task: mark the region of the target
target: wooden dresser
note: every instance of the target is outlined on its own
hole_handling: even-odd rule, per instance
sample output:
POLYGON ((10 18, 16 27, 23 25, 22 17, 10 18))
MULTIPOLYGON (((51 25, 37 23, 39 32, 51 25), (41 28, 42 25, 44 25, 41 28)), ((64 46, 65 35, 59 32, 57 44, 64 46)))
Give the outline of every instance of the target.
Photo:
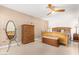
POLYGON ((29 25, 26 24, 22 25, 22 43, 25 44, 29 43, 34 42, 34 25, 29 25))
POLYGON ((73 40, 77 42, 79 42, 79 34, 74 33, 73 36, 73 40))

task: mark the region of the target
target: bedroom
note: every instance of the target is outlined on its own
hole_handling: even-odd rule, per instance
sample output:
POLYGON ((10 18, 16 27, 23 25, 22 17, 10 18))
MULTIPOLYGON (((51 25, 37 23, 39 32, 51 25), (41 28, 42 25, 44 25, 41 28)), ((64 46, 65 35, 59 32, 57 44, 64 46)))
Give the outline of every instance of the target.
POLYGON ((49 15, 47 15, 49 11, 48 10, 47 6, 49 5, 45 4, 24 4, 20 5, 19 3, 19 5, 15 4, 10 4, 12 5, 4 4, 6 5, 1 5, 0 8, 0 18, 1 16, 0 21, 1 22, 0 27, 1 27, 0 30, 1 31, 0 38, 3 41, 0 41, 1 42, 0 44, 2 44, 2 47, 0 47, 2 52, 0 53, 3 54, 78 54, 78 42, 74 42, 73 39, 73 35, 76 31, 76 26, 78 26, 79 14, 78 15, 79 11, 79 7, 78 9, 79 5, 77 4, 61 4, 57 5, 56 4, 57 8, 62 8, 66 10, 63 12, 55 12, 49 15), (52 28, 54 28, 55 27, 67 27, 71 28, 71 37, 70 41, 71 40, 68 47, 61 45, 58 47, 51 46, 46 44, 44 44, 41 42, 39 41, 43 40, 39 37, 41 37, 41 32, 46 32, 44 31, 51 32, 52 32, 52 28), (10 50, 7 52, 6 53, 7 48, 6 47, 8 46, 4 46, 8 44, 6 39, 7 39, 6 35, 4 30, 7 22, 9 20, 13 20, 16 25, 17 31, 17 38, 16 38, 19 43, 20 45, 21 43, 21 47, 16 46, 16 42, 13 43, 15 46, 11 47, 10 46, 10 50), (22 47, 21 40, 21 25, 23 24, 30 24, 35 25, 35 43, 30 43, 22 46, 26 47, 24 49, 23 50, 22 47), (20 53, 19 50, 20 52, 19 48, 22 49, 22 50, 21 51, 20 53), (62 51, 58 51, 60 50, 62 49, 62 51), (34 49, 32 50, 29 49, 34 49), (29 46, 27 47, 25 46, 29 46), (18 51, 17 50, 18 47, 18 51), (24 50, 26 51, 23 51, 24 50), (46 52, 47 51, 49 52, 46 52))

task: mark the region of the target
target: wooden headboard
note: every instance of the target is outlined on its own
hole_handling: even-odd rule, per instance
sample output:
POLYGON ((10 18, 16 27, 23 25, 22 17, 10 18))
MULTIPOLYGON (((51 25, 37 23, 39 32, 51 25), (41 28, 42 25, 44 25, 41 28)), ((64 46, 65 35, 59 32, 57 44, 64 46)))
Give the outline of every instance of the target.
POLYGON ((55 27, 51 29, 53 30, 52 31, 62 32, 60 31, 63 30, 65 31, 63 32, 71 32, 71 28, 69 27, 55 27))
POLYGON ((59 32, 61 32, 64 31, 62 32, 68 34, 70 40, 71 38, 71 28, 69 27, 54 27, 53 29, 52 27, 52 32, 56 32, 54 31, 59 32))

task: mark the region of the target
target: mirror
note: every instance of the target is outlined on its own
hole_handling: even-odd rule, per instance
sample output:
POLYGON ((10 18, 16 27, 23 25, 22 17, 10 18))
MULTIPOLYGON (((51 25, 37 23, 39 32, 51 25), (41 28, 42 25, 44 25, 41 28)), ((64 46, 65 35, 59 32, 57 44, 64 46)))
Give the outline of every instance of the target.
POLYGON ((16 34, 16 28, 14 22, 11 20, 9 20, 6 25, 6 34, 9 40, 15 39, 14 38, 16 34))
POLYGON ((16 28, 15 23, 11 20, 9 20, 6 25, 5 31, 8 39, 9 39, 9 43, 7 52, 8 52, 10 47, 11 41, 15 40, 18 46, 19 46, 19 45, 16 40, 16 28))

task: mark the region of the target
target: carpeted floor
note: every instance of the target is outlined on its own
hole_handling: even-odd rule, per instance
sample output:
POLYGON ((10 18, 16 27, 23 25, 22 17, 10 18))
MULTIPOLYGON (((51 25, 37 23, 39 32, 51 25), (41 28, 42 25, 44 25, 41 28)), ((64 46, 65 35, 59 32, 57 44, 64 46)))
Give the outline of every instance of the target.
POLYGON ((0 54, 7 55, 19 55, 17 54, 22 55, 78 55, 79 51, 78 52, 79 47, 78 49, 78 43, 76 42, 72 42, 67 46, 63 46, 61 45, 60 47, 56 47, 45 44, 40 41, 40 40, 41 39, 37 40, 34 42, 28 44, 22 45, 24 44, 20 44, 20 46, 18 46, 16 45, 11 47, 9 51, 10 52, 6 52, 7 50, 6 46, 5 48, 0 48, 0 54))

